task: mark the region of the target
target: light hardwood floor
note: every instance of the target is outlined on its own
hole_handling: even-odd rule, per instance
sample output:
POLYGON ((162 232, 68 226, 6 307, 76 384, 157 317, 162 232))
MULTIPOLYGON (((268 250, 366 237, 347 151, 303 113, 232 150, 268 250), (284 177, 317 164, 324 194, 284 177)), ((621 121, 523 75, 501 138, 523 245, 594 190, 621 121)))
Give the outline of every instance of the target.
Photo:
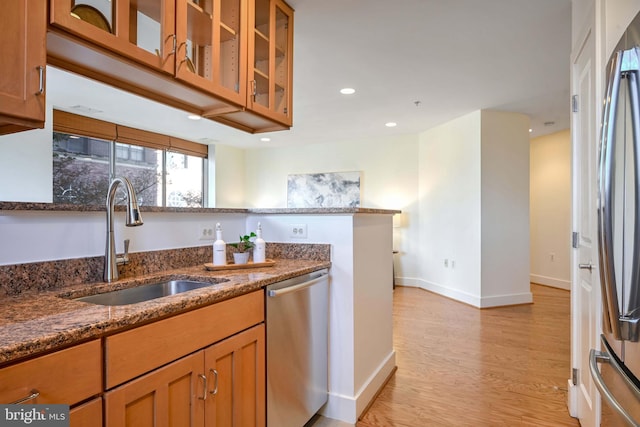
MULTIPOLYGON (((481 310, 417 288, 397 287, 394 293, 394 344, 397 354, 397 371, 358 423, 356 427, 424 426, 579 426, 578 421, 569 416, 567 408, 567 380, 570 376, 570 292, 533 284, 534 304, 481 310)), ((318 419, 313 426, 344 426, 327 419, 318 419)))

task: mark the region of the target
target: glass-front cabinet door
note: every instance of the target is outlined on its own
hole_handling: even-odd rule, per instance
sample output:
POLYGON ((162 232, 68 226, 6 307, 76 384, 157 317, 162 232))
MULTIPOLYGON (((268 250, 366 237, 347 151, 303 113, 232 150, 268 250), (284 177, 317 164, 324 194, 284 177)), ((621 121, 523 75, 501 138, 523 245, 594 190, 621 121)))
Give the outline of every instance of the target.
POLYGON ((293 12, 287 4, 279 0, 255 0, 253 10, 250 19, 252 23, 252 34, 249 43, 249 54, 250 60, 249 69, 250 91, 248 99, 248 105, 251 109, 288 125, 292 124, 292 59, 293 37, 293 12))
MULTIPOLYGON (((246 26, 247 0, 177 0, 176 26, 177 42, 176 77, 218 95, 237 104, 235 111, 244 106, 246 98, 246 40, 246 26)), ((226 111, 208 111, 204 114, 212 115, 226 111)))
POLYGON ((104 48, 121 54, 133 60, 173 74, 175 61, 175 0, 51 0, 51 24, 104 48))

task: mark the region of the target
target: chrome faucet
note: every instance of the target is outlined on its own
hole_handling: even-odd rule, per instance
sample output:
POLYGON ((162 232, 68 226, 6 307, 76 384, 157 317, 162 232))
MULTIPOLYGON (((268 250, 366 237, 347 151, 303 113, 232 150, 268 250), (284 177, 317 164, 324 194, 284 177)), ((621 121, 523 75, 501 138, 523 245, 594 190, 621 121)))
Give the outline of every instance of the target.
POLYGON ((105 282, 109 282, 118 280, 118 265, 129 263, 128 252, 129 241, 125 239, 125 252, 123 256, 117 256, 115 251, 114 234, 113 228, 114 228, 113 220, 115 197, 116 191, 119 184, 123 184, 124 186, 128 201, 126 215, 126 226, 139 226, 143 224, 140 214, 135 191, 129 180, 123 177, 121 178, 116 177, 111 182, 107 194, 106 203, 107 217, 106 215, 107 228, 104 273, 103 278, 105 282))

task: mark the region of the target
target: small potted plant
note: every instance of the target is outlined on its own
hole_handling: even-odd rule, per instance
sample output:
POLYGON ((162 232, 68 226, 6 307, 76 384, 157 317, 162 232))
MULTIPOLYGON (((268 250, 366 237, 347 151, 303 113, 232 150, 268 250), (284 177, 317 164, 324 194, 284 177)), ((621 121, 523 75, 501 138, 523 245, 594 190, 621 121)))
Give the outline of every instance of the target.
POLYGON ((253 231, 249 235, 239 236, 239 242, 235 243, 228 243, 238 251, 233 253, 234 259, 235 264, 246 264, 249 258, 250 252, 255 245, 251 239, 258 237, 253 231))

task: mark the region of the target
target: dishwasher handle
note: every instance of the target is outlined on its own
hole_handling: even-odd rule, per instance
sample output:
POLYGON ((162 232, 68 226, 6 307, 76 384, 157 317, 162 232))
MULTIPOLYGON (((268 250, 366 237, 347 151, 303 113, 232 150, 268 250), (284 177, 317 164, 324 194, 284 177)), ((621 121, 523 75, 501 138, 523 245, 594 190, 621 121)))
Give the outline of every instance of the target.
POLYGON ((327 274, 323 274, 322 276, 318 277, 302 283, 295 285, 276 290, 267 290, 267 297, 278 297, 290 293, 295 292, 300 290, 311 286, 321 281, 326 279, 327 274))

